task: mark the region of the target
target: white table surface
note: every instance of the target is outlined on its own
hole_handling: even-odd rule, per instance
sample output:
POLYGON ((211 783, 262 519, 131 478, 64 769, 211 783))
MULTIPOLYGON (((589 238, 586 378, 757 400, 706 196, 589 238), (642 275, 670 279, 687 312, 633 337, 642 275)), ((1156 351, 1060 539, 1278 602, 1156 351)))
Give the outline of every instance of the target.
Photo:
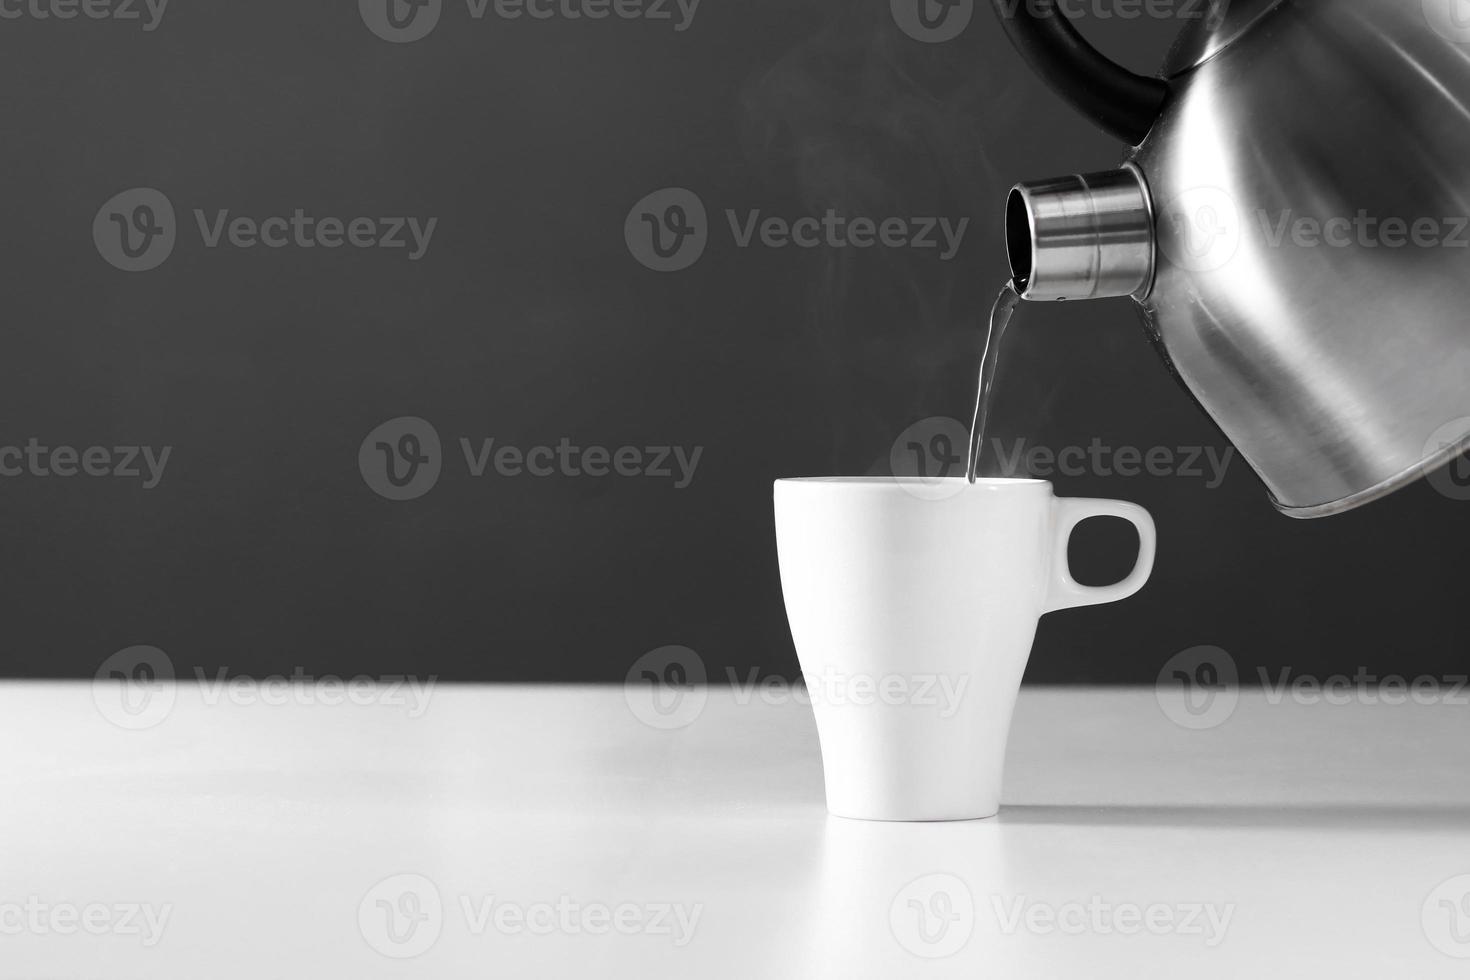
POLYGON ((721 978, 790 977, 1467 977, 1470 968, 1470 856, 1470 707, 1300 704, 1247 693, 1225 725, 1195 732, 1170 722, 1151 691, 1025 690, 1012 734, 1003 814, 993 821, 942 825, 867 824, 827 817, 822 804, 819 753, 809 707, 786 698, 741 702, 720 688, 687 727, 665 731, 640 722, 620 688, 437 687, 418 718, 405 705, 207 704, 202 688, 180 685, 172 709, 149 729, 126 731, 109 721, 89 684, 0 684, 5 773, 0 818, 0 978, 529 977, 721 978))

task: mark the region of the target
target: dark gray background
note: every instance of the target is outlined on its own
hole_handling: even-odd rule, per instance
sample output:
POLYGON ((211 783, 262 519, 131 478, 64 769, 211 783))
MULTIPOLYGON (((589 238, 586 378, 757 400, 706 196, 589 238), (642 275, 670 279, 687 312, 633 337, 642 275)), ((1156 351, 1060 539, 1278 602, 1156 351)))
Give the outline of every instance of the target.
MULTIPOLYGON (((898 31, 885 0, 704 0, 689 31, 649 21, 472 21, 454 0, 430 37, 390 45, 368 32, 353 3, 174 1, 156 32, 123 22, 0 20, 0 76, 5 94, 5 357, 0 365, 0 445, 172 445, 172 460, 156 490, 113 478, 3 477, 4 674, 90 677, 106 655, 136 643, 164 648, 182 671, 436 674, 445 679, 614 681, 648 649, 683 643, 722 678, 727 667, 797 676, 776 574, 769 486, 777 476, 884 473, 895 436, 921 419, 969 412, 984 314, 1005 273, 998 212, 1013 181, 1114 165, 1121 148, 1063 107, 1022 66, 983 3, 959 39, 922 45, 898 31), (441 219, 428 256, 411 264, 402 252, 204 249, 191 225, 194 207, 242 214, 415 215, 441 219), (932 251, 736 249, 722 223, 725 207, 795 218, 831 207, 849 215, 971 217, 962 253, 946 264, 932 251), (535 444, 703 446, 690 488, 642 478, 468 478, 454 442, 459 436, 535 444), (651 273, 629 255, 622 224, 635 200, 669 185, 696 191, 716 226, 703 258, 682 273, 651 273), (100 259, 90 229, 102 202, 133 186, 163 190, 185 226, 172 257, 151 273, 122 273, 100 259), (403 503, 377 497, 357 471, 358 444, 378 424, 408 414, 431 420, 445 440, 446 471, 431 493, 403 503)), ((1219 490, 1187 477, 1061 478, 1060 492, 1136 499, 1157 516, 1162 548, 1153 584, 1133 602, 1045 619, 1027 677, 1034 682, 1151 682, 1169 656, 1200 643, 1226 647, 1249 680, 1261 664, 1312 673, 1463 671, 1463 556, 1470 509, 1422 485, 1352 515, 1302 525, 1275 514, 1255 478, 1238 462, 1219 490)), ((995 434, 1046 445, 1224 445, 1156 360, 1127 302, 1023 310, 1008 347, 995 434)), ((1138 70, 1156 65, 1178 23, 1113 19, 1086 25, 1099 44, 1138 70)), ((1121 571, 1132 534, 1101 526, 1080 536, 1077 560, 1095 580, 1121 571)))

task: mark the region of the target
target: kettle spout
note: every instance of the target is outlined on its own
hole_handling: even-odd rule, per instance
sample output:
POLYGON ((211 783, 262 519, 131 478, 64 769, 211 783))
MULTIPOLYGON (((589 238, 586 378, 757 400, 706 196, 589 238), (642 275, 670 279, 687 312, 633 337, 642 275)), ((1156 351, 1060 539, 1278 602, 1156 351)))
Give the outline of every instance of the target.
POLYGON ((1136 166, 1129 164, 1119 170, 1019 184, 1009 194, 1006 216, 1007 249, 1015 289, 1023 299, 1033 301, 1079 300, 1127 296, 1143 301, 1153 286, 1156 248, 1152 202, 1146 178, 1136 166))

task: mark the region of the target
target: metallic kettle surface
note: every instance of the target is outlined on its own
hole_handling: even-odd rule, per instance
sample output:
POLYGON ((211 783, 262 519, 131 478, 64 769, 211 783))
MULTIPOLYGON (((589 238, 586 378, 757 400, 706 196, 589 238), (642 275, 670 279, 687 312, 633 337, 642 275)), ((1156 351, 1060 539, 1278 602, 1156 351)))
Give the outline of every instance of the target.
POLYGON ((1458 458, 1470 444, 1470 24, 1454 22, 1452 0, 1220 0, 1177 41, 1160 78, 1135 75, 1098 55, 1051 0, 994 0, 1017 48, 1064 97, 1132 147, 1121 170, 1020 184, 1007 205, 1007 245, 1017 290, 1029 301, 1133 296, 1162 357, 1264 480, 1278 509, 1300 519, 1336 514, 1377 499, 1458 458))

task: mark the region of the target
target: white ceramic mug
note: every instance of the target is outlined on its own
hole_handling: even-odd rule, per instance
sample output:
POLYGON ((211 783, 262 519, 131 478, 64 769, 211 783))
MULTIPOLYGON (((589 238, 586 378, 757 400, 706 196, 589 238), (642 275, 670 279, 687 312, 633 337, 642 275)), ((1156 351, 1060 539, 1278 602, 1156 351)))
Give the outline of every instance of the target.
POLYGON ((775 516, 783 591, 792 634, 814 707, 822 750, 828 808, 839 816, 876 820, 923 821, 978 819, 997 814, 1010 720, 1040 616, 1049 612, 1122 600, 1139 592, 1151 574, 1156 548, 1155 525, 1146 510, 1128 502, 1056 498, 1049 482, 1024 480, 939 481, 885 478, 782 480, 775 485, 775 516), (1093 517, 1119 517, 1134 524, 1140 539, 1139 557, 1130 576, 1115 585, 1089 588, 1074 581, 1068 566, 1068 542, 1075 526, 1093 517))

